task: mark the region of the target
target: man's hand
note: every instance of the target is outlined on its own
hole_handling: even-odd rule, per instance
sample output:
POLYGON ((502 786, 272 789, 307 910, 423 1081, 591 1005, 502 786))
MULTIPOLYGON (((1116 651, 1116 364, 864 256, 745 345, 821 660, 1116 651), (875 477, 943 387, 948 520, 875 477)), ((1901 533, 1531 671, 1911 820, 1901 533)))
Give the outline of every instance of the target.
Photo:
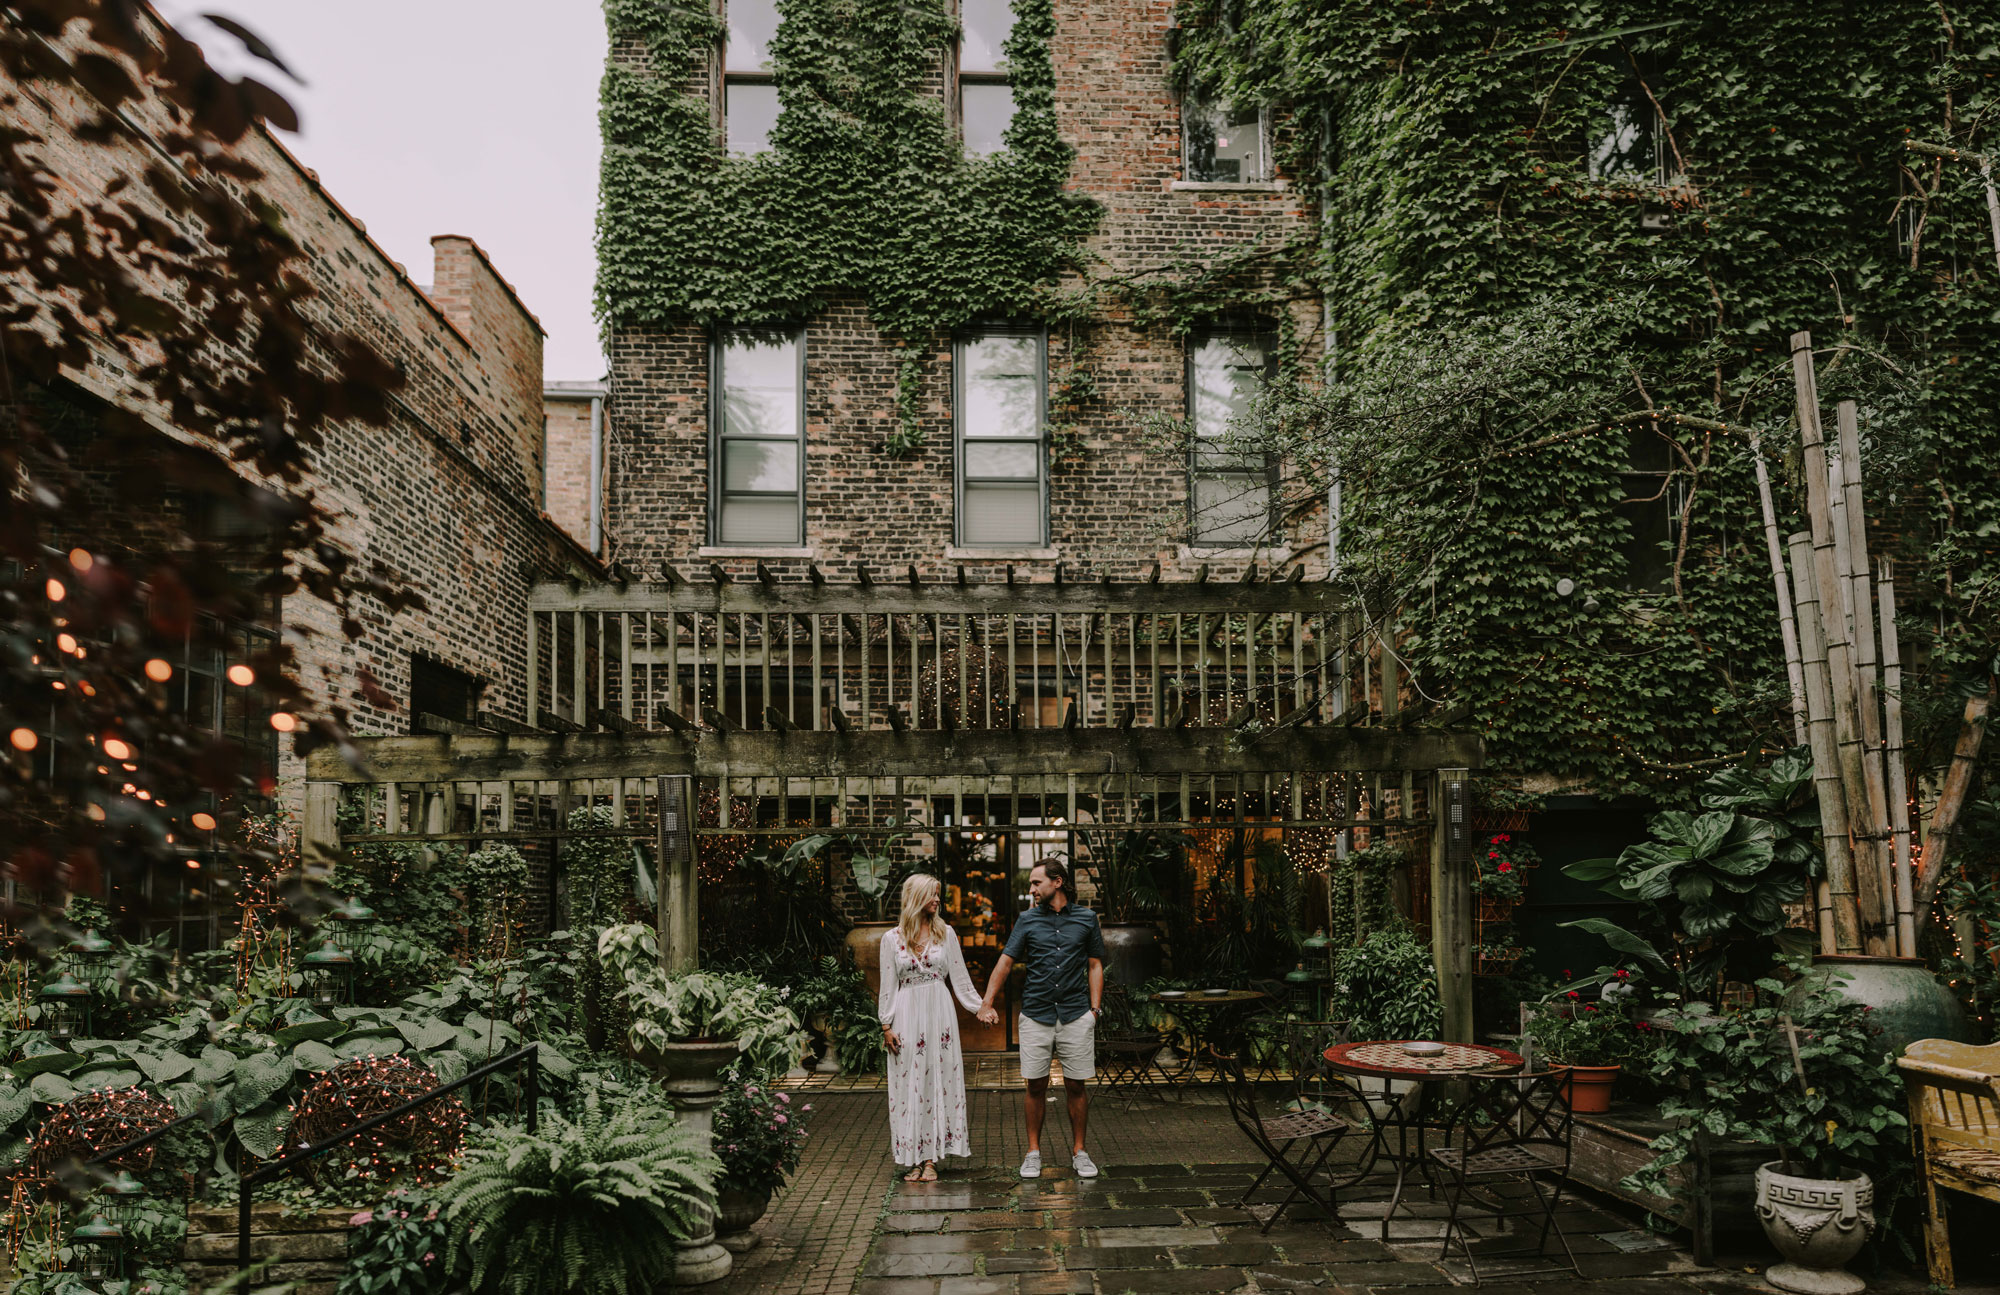
POLYGON ((999 1020, 999 1013, 990 1003, 982 1005, 975 1018, 981 1023, 987 1025, 997 1024, 999 1020))
POLYGON ((888 1051, 893 1054, 900 1054, 900 1037, 893 1028, 884 1027, 884 1042, 888 1051))

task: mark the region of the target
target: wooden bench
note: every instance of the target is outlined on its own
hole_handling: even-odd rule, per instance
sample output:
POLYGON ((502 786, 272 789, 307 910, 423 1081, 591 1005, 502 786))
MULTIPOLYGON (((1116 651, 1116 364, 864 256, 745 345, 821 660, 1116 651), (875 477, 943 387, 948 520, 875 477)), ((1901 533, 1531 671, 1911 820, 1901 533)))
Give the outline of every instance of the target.
POLYGON ((1912 1043, 1898 1060, 1908 1096, 1913 1150, 1925 1211, 1925 1249, 1929 1277, 1934 1286, 1955 1287, 1945 1202, 1939 1198, 1939 1188, 1961 1191, 2000 1204, 2000 1044, 1977 1046, 1930 1038, 1912 1043))

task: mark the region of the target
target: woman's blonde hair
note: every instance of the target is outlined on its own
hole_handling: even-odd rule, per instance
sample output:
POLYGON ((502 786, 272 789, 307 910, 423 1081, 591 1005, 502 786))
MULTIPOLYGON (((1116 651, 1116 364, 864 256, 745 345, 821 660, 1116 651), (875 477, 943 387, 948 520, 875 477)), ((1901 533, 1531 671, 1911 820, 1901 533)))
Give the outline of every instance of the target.
POLYGON ((940 915, 926 918, 923 910, 933 898, 940 894, 941 884, 935 876, 916 872, 907 877, 902 884, 899 929, 905 946, 913 952, 930 945, 943 946, 949 930, 940 915))

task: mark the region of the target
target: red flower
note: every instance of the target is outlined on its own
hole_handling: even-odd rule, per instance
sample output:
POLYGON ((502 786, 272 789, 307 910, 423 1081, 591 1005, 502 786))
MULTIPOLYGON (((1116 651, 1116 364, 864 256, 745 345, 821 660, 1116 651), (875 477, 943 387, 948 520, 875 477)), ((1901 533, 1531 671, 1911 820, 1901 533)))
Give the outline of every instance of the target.
POLYGON ((1502 861, 1497 865, 1497 871, 1503 874, 1510 873, 1514 867, 1510 862, 1502 861))
POLYGON ((1566 994, 1567 999, 1572 1000, 1577 1000, 1581 997, 1579 992, 1572 990, 1566 994))
POLYGON ((1594 1012, 1598 1010, 1598 1005, 1595 1003, 1585 1004, 1585 1011, 1594 1012))
POLYGON ((1620 968, 1614 973, 1616 978, 1621 981, 1629 979, 1630 973, 1627 969, 1620 968))
POLYGON ((1488 856, 1489 859, 1499 859, 1499 854, 1495 851, 1489 851, 1488 856))

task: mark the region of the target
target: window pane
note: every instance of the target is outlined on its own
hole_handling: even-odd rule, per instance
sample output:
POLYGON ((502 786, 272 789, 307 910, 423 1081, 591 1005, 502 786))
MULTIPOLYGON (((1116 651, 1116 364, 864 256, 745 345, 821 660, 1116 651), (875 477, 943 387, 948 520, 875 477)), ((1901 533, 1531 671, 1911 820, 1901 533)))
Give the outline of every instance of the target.
POLYGON ((960 56, 960 70, 978 72, 999 72, 1007 70, 1002 48, 1015 22, 1010 0, 963 0, 961 10, 963 33, 960 56))
POLYGON ((1206 338, 1197 345, 1194 357, 1194 420, 1197 436, 1218 437, 1229 434, 1231 422, 1247 414, 1263 381, 1266 364, 1263 342, 1253 337, 1223 335, 1206 338))
POLYGON ((725 498, 721 505, 719 537, 722 544, 769 544, 792 545, 801 542, 798 505, 795 499, 747 498, 725 498))
POLYGON ((1011 478, 1037 480, 1039 473, 1039 446, 1031 443, 1013 443, 971 442, 966 445, 964 474, 968 478, 1011 478))
POLYGON ((725 87, 726 150, 732 154, 747 155, 768 151, 770 135, 776 124, 779 112, 777 89, 773 84, 730 82, 725 87))
POLYGON ((1262 153, 1261 113, 1256 107, 1242 108, 1189 102, 1184 117, 1187 180, 1200 182, 1243 183, 1262 181, 1265 177, 1262 153))
POLYGON ((1264 536, 1268 523, 1268 484, 1261 474, 1256 476, 1240 475, 1202 475, 1195 478, 1193 531, 1197 542, 1247 544, 1256 542, 1264 536))
POLYGON ((963 489, 961 528, 962 542, 967 546, 1039 545, 1042 541, 1040 488, 1038 484, 1014 485, 968 484, 963 489))
POLYGON ((1011 85, 991 83, 962 83, 961 88, 961 113, 964 131, 964 146, 967 153, 976 156, 985 156, 1002 150, 1005 146, 1003 136, 1014 115, 1014 102, 1011 85))
POLYGON ((795 491, 797 484, 798 446, 796 441, 726 441, 724 445, 724 490, 729 492, 748 491, 795 491))
POLYGON ((1040 432, 1040 341, 1032 337, 990 337, 967 342, 961 350, 966 369, 961 435, 967 438, 1012 437, 1038 437, 1040 432))
POLYGON ((779 20, 775 0, 727 0, 726 9, 727 34, 724 66, 727 71, 742 72, 768 70, 770 66, 768 47, 777 30, 779 20))
POLYGON ((722 356, 723 434, 795 437, 798 433, 798 343, 796 339, 773 343, 731 339, 725 343, 722 356))

